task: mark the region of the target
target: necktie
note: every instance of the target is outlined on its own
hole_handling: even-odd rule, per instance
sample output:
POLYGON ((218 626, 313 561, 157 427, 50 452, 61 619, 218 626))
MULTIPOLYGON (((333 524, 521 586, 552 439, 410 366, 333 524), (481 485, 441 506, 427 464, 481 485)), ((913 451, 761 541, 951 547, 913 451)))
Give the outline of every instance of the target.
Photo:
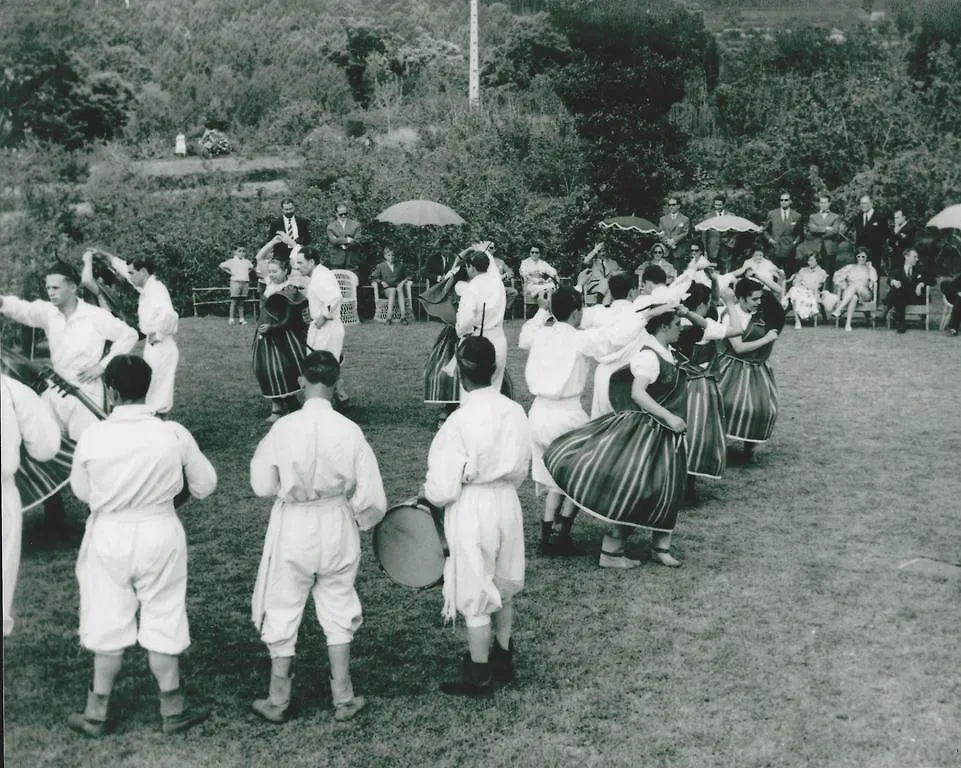
POLYGON ((869 216, 868 218, 868 213, 865 213, 864 216, 864 224, 865 226, 868 224, 869 216))
POLYGON ((909 279, 911 278, 912 271, 911 267, 907 267, 905 270, 906 277, 909 279))
POLYGON ((292 218, 285 218, 286 230, 288 236, 293 239, 294 235, 293 230, 293 223, 292 218))

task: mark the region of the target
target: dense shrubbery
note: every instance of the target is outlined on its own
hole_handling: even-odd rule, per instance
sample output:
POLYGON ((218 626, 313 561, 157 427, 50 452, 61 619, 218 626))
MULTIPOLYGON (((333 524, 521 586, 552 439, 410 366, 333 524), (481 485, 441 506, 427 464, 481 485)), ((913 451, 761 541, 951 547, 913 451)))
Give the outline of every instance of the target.
POLYGON ((894 25, 845 29, 845 42, 830 42, 827 28, 807 27, 712 37, 700 16, 663 0, 514 0, 508 4, 485 3, 482 13, 483 106, 471 112, 466 105, 466 8, 437 0, 325 2, 325 14, 296 13, 278 0, 203 3, 143 0, 127 12, 118 5, 75 2, 72 10, 6 16, 0 32, 4 64, 3 143, 21 148, 1 156, 4 282, 17 284, 35 261, 91 241, 128 255, 148 250, 161 257, 182 305, 189 285, 217 283, 216 260, 237 242, 256 248, 279 201, 238 198, 234 179, 155 181, 117 171, 82 187, 85 156, 60 150, 119 134, 115 150, 131 158, 170 153, 175 132, 194 138, 207 126, 222 125, 247 153, 293 149, 308 159, 287 181, 320 236, 336 200, 347 199, 364 222, 400 198, 429 197, 450 204, 471 223, 461 231, 429 232, 369 225, 369 259, 388 239, 416 263, 430 247, 456 248, 474 238, 494 238, 508 256, 521 255, 532 239, 571 262, 597 235, 596 222, 607 215, 634 213, 656 218, 664 193, 679 193, 696 220, 716 191, 726 191, 738 213, 759 219, 786 187, 804 211, 824 188, 836 194, 838 210, 851 211, 859 194, 869 190, 886 210, 896 205, 918 220, 961 196, 961 10, 953 3, 898 4, 894 25), (85 199, 94 205, 94 216, 70 207, 85 199))

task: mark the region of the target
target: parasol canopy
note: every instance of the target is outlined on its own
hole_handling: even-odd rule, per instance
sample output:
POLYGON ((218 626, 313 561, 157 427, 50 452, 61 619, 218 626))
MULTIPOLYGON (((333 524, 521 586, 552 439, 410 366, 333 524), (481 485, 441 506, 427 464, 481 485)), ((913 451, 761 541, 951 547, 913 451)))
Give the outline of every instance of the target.
POLYGON ((725 232, 729 231, 740 232, 760 232, 762 228, 749 220, 735 215, 727 214, 723 215, 710 217, 694 226, 697 231, 718 231, 725 232))
POLYGON ((961 230, 961 204, 956 204, 947 207, 928 221, 926 226, 941 229, 956 229, 961 230))
POLYGON ((376 220, 393 224, 406 224, 416 226, 432 226, 462 225, 466 223, 464 219, 450 208, 442 204, 426 200, 411 200, 392 205, 377 215, 376 220))
POLYGON ((656 234, 659 230, 657 226, 648 220, 635 216, 622 216, 605 219, 598 224, 603 229, 617 229, 623 231, 636 231, 643 234, 656 234))

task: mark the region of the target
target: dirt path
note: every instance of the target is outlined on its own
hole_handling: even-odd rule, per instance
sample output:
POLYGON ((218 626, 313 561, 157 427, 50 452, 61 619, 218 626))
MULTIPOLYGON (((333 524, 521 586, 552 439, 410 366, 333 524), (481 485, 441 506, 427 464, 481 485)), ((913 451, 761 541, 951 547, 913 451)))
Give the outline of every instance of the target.
MULTIPOLYGON (((250 157, 231 155, 217 158, 205 158, 193 157, 164 160, 143 160, 129 161, 128 166, 137 172, 147 176, 156 176, 173 177, 207 173, 227 173, 248 172, 262 170, 277 170, 300 168, 304 161, 303 157, 285 157, 266 155, 258 155, 250 157)), ((90 167, 91 176, 96 176, 100 170, 110 166, 110 161, 94 161, 90 167)))

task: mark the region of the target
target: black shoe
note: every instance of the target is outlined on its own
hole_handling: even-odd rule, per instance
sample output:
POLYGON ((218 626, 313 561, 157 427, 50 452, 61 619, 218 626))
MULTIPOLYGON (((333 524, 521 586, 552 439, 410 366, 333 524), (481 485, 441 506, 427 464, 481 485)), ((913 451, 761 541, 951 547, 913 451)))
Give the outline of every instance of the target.
POLYGON ((496 639, 495 640, 490 653, 490 662, 492 673, 492 678, 495 683, 508 684, 512 682, 514 678, 513 657, 514 647, 513 640, 510 641, 508 649, 504 650, 496 639))
POLYGON ((900 334, 905 334, 907 329, 904 325, 902 325, 897 327, 897 333, 900 334))
POLYGON ((492 692, 492 669, 490 663, 477 663, 469 660, 461 680, 442 683, 439 687, 440 691, 449 695, 458 695, 478 697, 488 697, 492 692))
POLYGON ((553 544, 553 553, 560 556, 578 556, 582 554, 581 550, 575 544, 570 534, 558 534, 553 544))
POLYGON ((552 557, 557 553, 555 550, 555 543, 556 539, 554 535, 552 535, 546 539, 542 538, 539 543, 537 552, 540 557, 552 557))

